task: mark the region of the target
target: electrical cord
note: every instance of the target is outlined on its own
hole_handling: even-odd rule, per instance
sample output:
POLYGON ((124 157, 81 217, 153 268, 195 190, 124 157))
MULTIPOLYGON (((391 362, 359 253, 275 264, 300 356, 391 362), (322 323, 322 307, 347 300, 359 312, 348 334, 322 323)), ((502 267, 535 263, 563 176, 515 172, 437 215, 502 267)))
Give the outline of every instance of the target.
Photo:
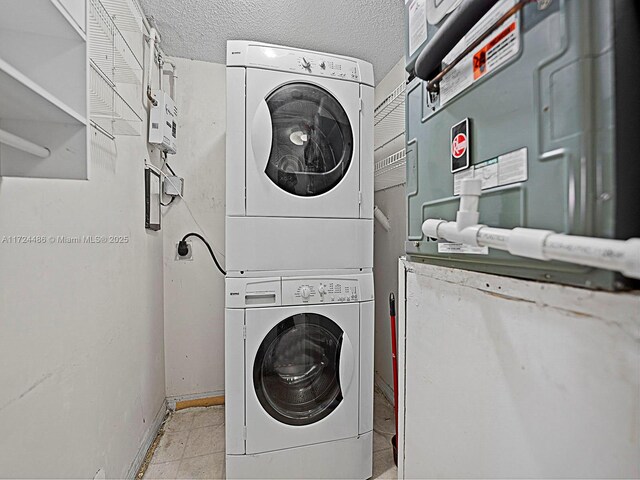
MULTIPOLYGON (((145 161, 146 166, 156 171, 170 183, 178 193, 178 194, 192 219, 196 225, 202 232, 206 234, 205 229, 200 225, 192 211, 187 201, 173 182, 165 172, 151 163, 145 161)), ((210 245, 201 235, 194 233, 188 234, 191 235, 198 236, 207 246, 219 270, 226 276, 226 273, 220 266, 213 252, 215 250, 221 258, 226 258, 224 254, 210 245)), ((183 237, 183 241, 179 243, 178 252, 182 257, 188 253, 188 247, 183 237), (180 253, 182 248, 183 253, 180 253)), ((170 171, 176 176, 172 169, 166 161, 166 158, 163 166, 166 164, 170 171)))
POLYGON ((196 237, 200 239, 206 246, 216 266, 223 275, 227 275, 225 271, 220 265, 214 253, 212 248, 208 242, 203 236, 199 234, 194 232, 190 232, 183 237, 178 246, 178 253, 180 256, 184 256, 188 254, 188 246, 186 242, 187 238, 192 237, 196 237))

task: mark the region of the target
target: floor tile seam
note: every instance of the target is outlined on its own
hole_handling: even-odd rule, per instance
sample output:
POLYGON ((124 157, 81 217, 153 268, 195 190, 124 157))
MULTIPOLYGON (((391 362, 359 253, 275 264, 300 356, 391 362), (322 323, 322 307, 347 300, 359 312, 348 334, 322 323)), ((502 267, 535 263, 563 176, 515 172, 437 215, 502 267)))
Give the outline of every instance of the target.
POLYGON ((184 453, 185 453, 188 442, 190 435, 190 430, 188 430, 187 436, 184 442, 184 444, 179 461, 181 461, 184 457, 184 453))
POLYGON ((182 461, 186 460, 190 460, 202 457, 219 454, 224 454, 224 451, 220 451, 218 452, 212 452, 205 454, 198 455, 191 457, 186 457, 179 460, 182 464, 182 461))
POLYGON ((192 428, 188 431, 190 432, 194 430, 205 428, 217 428, 223 426, 224 426, 224 422, 223 424, 215 425, 211 425, 195 427, 192 428))

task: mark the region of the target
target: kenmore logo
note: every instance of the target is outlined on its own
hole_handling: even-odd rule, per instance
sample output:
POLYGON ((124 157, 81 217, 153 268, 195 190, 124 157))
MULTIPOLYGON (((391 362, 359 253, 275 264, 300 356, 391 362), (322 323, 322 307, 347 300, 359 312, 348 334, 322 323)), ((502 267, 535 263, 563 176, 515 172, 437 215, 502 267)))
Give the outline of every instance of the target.
POLYGON ((230 292, 230 296, 238 296, 239 294, 239 292, 230 292))

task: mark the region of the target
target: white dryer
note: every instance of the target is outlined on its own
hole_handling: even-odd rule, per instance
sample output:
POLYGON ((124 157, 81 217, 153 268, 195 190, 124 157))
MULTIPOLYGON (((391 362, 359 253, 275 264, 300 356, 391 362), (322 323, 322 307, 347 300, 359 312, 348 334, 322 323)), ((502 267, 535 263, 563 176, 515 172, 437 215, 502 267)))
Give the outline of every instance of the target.
POLYGON ((225 349, 226 441, 226 468, 228 478, 369 478, 372 473, 374 307, 372 273, 348 275, 226 279, 225 349))
POLYGON ((351 58, 247 41, 229 41, 227 45, 226 230, 226 266, 229 273, 240 272, 350 268, 372 268, 373 255, 373 70, 369 63, 351 58))

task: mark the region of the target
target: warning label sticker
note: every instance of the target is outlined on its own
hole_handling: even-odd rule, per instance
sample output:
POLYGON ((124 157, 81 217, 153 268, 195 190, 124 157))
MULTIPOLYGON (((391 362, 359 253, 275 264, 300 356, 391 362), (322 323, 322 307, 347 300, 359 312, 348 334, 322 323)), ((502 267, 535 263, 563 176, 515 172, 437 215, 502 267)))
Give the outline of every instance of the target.
POLYGON ((411 1, 408 7, 408 19, 409 41, 409 56, 411 56, 421 45, 427 38, 427 11, 426 0, 411 0, 411 1))
POLYGON ((463 179, 481 179, 483 190, 513 183, 522 182, 528 180, 528 170, 527 147, 496 157, 474 165, 470 168, 460 172, 454 173, 454 195, 459 195, 463 179))
MULTIPOLYGON (((516 55, 520 49, 520 37, 519 12, 511 17, 486 39, 473 51, 460 61, 448 74, 444 76, 440 84, 440 105, 443 105, 468 88, 475 82, 496 70, 516 55)), ((451 51, 443 60, 443 68, 450 63, 489 28, 496 21, 516 4, 516 0, 500 0, 451 51)))
POLYGON ((470 254, 483 255, 488 255, 489 251, 488 247, 477 247, 459 243, 439 242, 438 245, 438 253, 470 254))

